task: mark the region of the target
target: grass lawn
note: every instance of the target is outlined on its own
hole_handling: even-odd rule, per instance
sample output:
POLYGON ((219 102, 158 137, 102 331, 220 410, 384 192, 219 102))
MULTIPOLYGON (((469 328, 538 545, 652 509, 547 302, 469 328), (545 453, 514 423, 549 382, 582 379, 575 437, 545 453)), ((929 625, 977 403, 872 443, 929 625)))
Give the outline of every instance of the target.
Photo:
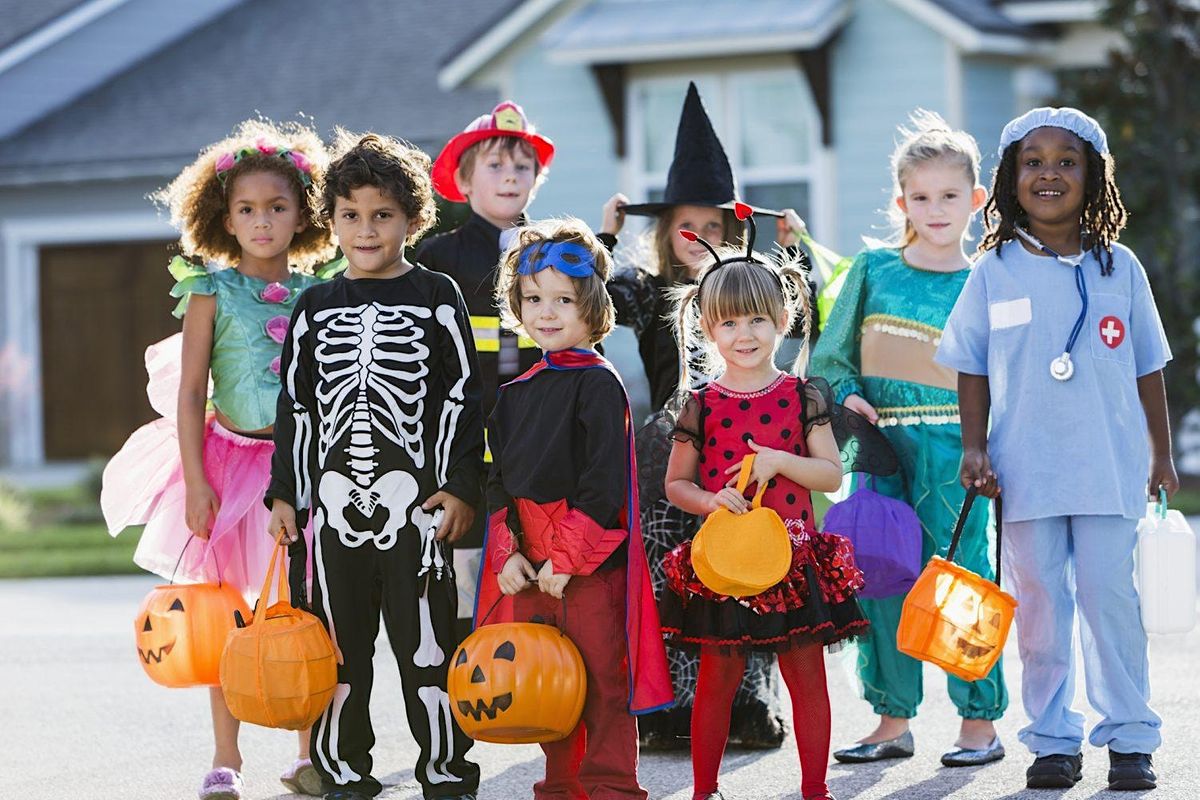
POLYGON ((141 532, 137 529, 127 530, 115 539, 109 535, 100 515, 94 488, 76 487, 18 493, 0 486, 0 500, 7 512, 0 519, 0 578, 20 578, 117 574, 134 574, 142 571, 131 560, 141 532))
POLYGON ((0 578, 20 578, 140 573, 142 570, 133 563, 132 556, 138 542, 139 529, 127 530, 115 539, 110 537, 103 523, 66 523, 33 527, 23 530, 0 529, 0 578))

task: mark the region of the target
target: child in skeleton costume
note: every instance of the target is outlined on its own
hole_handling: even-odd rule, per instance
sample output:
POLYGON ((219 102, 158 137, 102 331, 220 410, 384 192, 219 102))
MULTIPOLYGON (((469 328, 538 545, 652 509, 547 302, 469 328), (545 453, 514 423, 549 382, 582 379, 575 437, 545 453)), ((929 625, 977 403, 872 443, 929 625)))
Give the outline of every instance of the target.
POLYGON ((480 772, 465 756, 471 744, 451 717, 446 691, 447 659, 455 648, 456 587, 442 544, 466 533, 481 491, 482 435, 475 353, 462 297, 452 279, 405 261, 404 247, 432 223, 434 212, 426 155, 400 142, 371 134, 358 139, 340 130, 337 147, 341 155, 330 167, 323 193, 323 210, 349 262, 345 275, 304 294, 297 303, 284 349, 272 482, 265 498, 273 509, 269 533, 285 528, 290 540, 311 510, 314 546, 313 608, 326 625, 339 656, 338 686, 331 704, 313 728, 312 759, 323 777, 328 799, 353 800, 377 795, 383 787, 371 773, 374 737, 369 716, 373 652, 381 611, 401 673, 410 729, 421 750, 414 772, 426 797, 474 797, 480 772))
MULTIPOLYGON (((652 410, 660 413, 677 392, 681 361, 671 318, 673 289, 693 283, 710 258, 699 242, 688 242, 677 235, 679 229, 694 231, 712 246, 737 243, 744 228, 732 211, 739 194, 729 161, 694 84, 689 84, 678 124, 674 155, 661 202, 631 204, 624 194, 616 194, 604 205, 599 239, 613 251, 628 214, 655 218, 636 257, 640 267, 620 269, 608 282, 619 324, 633 328, 650 390, 652 410)), ((641 522, 656 591, 663 591, 665 580, 661 567, 663 557, 695 532, 698 520, 670 503, 663 494, 663 472, 666 464, 665 431, 658 425, 646 426, 638 435, 640 478, 641 522)), ((752 655, 734 703, 730 743, 753 748, 779 748, 786 733, 771 653, 752 655)), ((698 662, 693 654, 673 649, 669 654, 678 701, 675 707, 639 720, 642 747, 650 750, 686 749, 698 662)), ((756 209, 757 213, 778 217, 777 239, 787 248, 797 243, 795 231, 802 223, 793 210, 775 211, 756 209)), ((693 352, 693 389, 705 382, 693 352)))
MULTIPOLYGON (((230 137, 208 148, 155 198, 169 208, 184 254, 213 263, 213 269, 177 256, 168 267, 177 282, 170 294, 180 300, 174 313, 183 319, 183 332, 150 347, 146 353, 151 405, 163 415, 135 432, 105 468, 100 506, 113 536, 129 525, 145 525, 134 559, 140 566, 171 580, 223 582, 235 586, 253 603, 274 546, 261 533, 268 515, 259 501, 269 482, 281 350, 290 312, 300 292, 327 277, 311 269, 334 254, 328 231, 316 214, 318 182, 328 158, 316 133, 299 125, 281 126, 260 119, 241 124, 230 137)), ((242 794, 239 724, 226 707, 220 686, 209 691, 216 751, 199 793, 202 800, 237 800, 242 794)), ((297 760, 280 779, 293 792, 320 793, 320 779, 308 759, 308 730, 300 734, 297 760)), ((303 574, 303 559, 294 564, 303 574)))
MULTIPOLYGON (((966 492, 956 479, 961 456, 956 373, 932 361, 946 319, 970 273, 970 261, 962 247, 972 215, 983 205, 986 191, 978 184, 980 151, 969 133, 951 130, 941 117, 928 111, 913 115, 914 131, 903 130, 892 159, 895 203, 892 216, 897 232, 897 245, 863 250, 849 269, 813 358, 813 371, 829 381, 836 400, 876 422, 893 445, 903 465, 899 475, 875 481, 875 490, 913 506, 922 525, 922 564, 936 554, 945 555, 966 492)), ((854 745, 833 753, 840 762, 857 763, 912 756, 914 747, 909 725, 922 699, 922 663, 896 650, 896 635, 905 594, 859 599, 872 627, 859 641, 857 669, 865 698, 881 718, 877 728, 854 745)), ((1009 702, 1000 661, 986 677, 970 683, 948 675, 947 690, 962 721, 956 746, 941 758, 945 766, 975 766, 1005 756, 992 722, 1003 716, 1009 702)), ((987 505, 979 503, 968 518, 957 559, 964 567, 990 579, 995 572, 989 561, 987 505)))
MULTIPOLYGON (((520 106, 508 100, 497 105, 490 114, 481 115, 447 143, 434 162, 431 175, 434 191, 450 202, 469 204, 471 215, 458 229, 425 239, 416 250, 415 262, 452 277, 459 285, 467 305, 479 364, 484 419, 492 412, 500 386, 533 366, 541 356, 533 339, 513 333, 501 325, 494 299, 498 260, 525 218, 525 213, 555 154, 551 140, 535 132, 520 106)), ((473 528, 453 549, 459 583, 461 632, 469 631, 485 516, 479 508, 473 528)), ((485 443, 485 461, 492 459, 485 443)))
POLYGON ((558 623, 579 649, 587 671, 587 695, 579 727, 564 740, 542 745, 546 758, 546 778, 534 785, 535 798, 647 798, 637 779, 637 728, 633 715, 664 708, 673 698, 637 515, 630 407, 615 369, 591 348, 612 329, 614 310, 603 284, 611 262, 602 244, 578 220, 562 220, 523 228, 504 258, 496 296, 508 324, 534 338, 545 352, 542 361, 503 388, 488 426, 494 458, 487 490, 490 515, 477 610, 481 624, 502 619, 558 623))

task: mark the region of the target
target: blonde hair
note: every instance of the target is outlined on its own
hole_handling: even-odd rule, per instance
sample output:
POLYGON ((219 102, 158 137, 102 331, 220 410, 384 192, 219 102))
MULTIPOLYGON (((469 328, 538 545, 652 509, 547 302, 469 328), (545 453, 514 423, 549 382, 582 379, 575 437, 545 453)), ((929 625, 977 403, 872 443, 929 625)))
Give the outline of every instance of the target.
POLYGON ((790 371, 800 376, 806 368, 812 315, 806 272, 799 256, 788 258, 781 252, 763 260, 746 258, 744 248, 725 247, 717 250, 721 260, 736 259, 728 263, 707 267, 696 284, 678 286, 672 290, 676 335, 680 350, 680 394, 689 388, 689 359, 694 349, 700 352, 699 369, 706 374, 716 374, 724 369, 724 363, 709 333, 711 326, 738 316, 759 315, 769 317, 776 327, 788 331, 800 320, 804 342, 790 371))
POLYGON ((526 277, 517 272, 521 253, 528 247, 546 241, 577 243, 587 248, 594 259, 594 273, 583 278, 571 277, 576 293, 580 316, 590 330, 590 344, 599 342, 612 331, 615 324, 615 309, 605 284, 612 272, 612 262, 607 250, 582 220, 572 217, 542 221, 520 228, 501 258, 494 296, 504 326, 510 330, 525 334, 521 319, 521 278, 526 277))
POLYGON ((172 223, 180 232, 180 247, 184 254, 233 266, 241 259, 241 248, 235 236, 224 228, 224 219, 229 212, 228 197, 237 179, 248 174, 267 172, 283 177, 296 194, 306 228, 293 236, 288 249, 288 261, 296 267, 306 270, 331 259, 335 252, 329 230, 319 215, 319 190, 328 161, 327 152, 316 132, 301 123, 278 123, 262 118, 243 122, 226 138, 209 146, 167 186, 150 195, 151 200, 168 211, 172 223), (294 161, 279 157, 278 150, 302 154, 307 161, 310 180, 306 186, 294 161), (242 153, 233 165, 218 176, 217 163, 220 158, 242 153))
MULTIPOLYGON (((673 248, 674 238, 678 236, 678 231, 674 223, 675 213, 678 206, 673 206, 659 214, 654 225, 650 230, 648 237, 653 260, 647 271, 665 278, 670 285, 680 283, 690 278, 688 268, 676 259, 673 248)), ((726 245, 735 245, 741 242, 744 228, 743 224, 730 209, 721 209, 723 221, 722 243, 726 245)))
MULTIPOLYGON (((944 160, 962 167, 972 189, 979 184, 981 154, 975 139, 965 131, 954 130, 938 113, 918 108, 910 116, 911 128, 901 126, 897 129, 900 139, 890 158, 894 197, 902 196, 907 178, 915 168, 931 162, 944 160)), ((905 213, 893 203, 887 210, 893 233, 893 239, 899 247, 906 247, 915 241, 916 233, 905 213)))

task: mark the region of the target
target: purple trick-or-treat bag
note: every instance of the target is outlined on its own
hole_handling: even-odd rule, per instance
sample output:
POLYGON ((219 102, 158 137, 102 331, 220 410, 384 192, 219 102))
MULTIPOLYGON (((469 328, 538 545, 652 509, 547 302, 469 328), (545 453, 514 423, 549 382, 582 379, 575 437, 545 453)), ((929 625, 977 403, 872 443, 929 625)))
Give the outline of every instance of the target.
POLYGON ((824 518, 824 531, 846 536, 854 546, 855 562, 865 575, 866 586, 858 593, 861 598, 877 599, 907 592, 914 584, 921 571, 922 535, 920 522, 914 510, 907 504, 874 491, 874 481, 871 477, 866 485, 862 485, 847 499, 830 507, 824 518))

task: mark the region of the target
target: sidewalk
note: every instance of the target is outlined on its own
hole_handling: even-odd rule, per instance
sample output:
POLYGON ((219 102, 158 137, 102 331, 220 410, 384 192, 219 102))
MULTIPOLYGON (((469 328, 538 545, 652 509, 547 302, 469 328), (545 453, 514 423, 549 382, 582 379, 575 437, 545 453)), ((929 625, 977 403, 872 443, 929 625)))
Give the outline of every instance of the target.
MULTIPOLYGON (((0 679, 5 746, 0 757, 0 786, 3 797, 25 800, 171 800, 193 798, 211 755, 211 735, 205 690, 169 690, 153 684, 143 673, 134 654, 132 616, 142 596, 157 581, 148 577, 0 581, 0 679)), ((1138 794, 1106 792, 1107 753, 1086 747, 1084 781, 1071 791, 1024 791, 1023 774, 1030 758, 1015 738, 1023 719, 1019 701, 1019 670, 1014 643, 1010 642, 1008 668, 1013 707, 999 727, 1009 758, 985 768, 946 770, 937 759, 956 737, 957 719, 944 693, 944 679, 930 667, 926 671, 926 701, 914 726, 918 749, 915 758, 879 765, 831 766, 829 783, 838 800, 922 800, 930 797, 981 800, 1128 798, 1138 794)), ((1155 709, 1163 716, 1165 745, 1156 758, 1162 788, 1145 796, 1158 800, 1192 800, 1200 796, 1200 765, 1193 743, 1200 738, 1200 723, 1195 716, 1200 650, 1200 628, 1185 636, 1150 638, 1155 709)), ((394 660, 382 639, 377 654, 374 702, 377 774, 386 783, 385 800, 419 800, 422 793, 410 774, 416 748, 407 733, 394 660)), ((727 752, 721 786, 727 800, 799 798, 797 757, 790 739, 779 752, 727 752)), ((480 800, 527 798, 542 766, 538 747, 479 744, 471 751, 484 770, 480 800)), ((242 737, 248 800, 286 799, 276 777, 294 757, 294 734, 247 726, 242 737)), ((851 679, 853 649, 828 658, 835 748, 872 728, 870 709, 856 695, 851 679)), ((641 761, 641 777, 652 798, 690 799, 691 773, 687 755, 647 755, 641 761)), ((1081 675, 1076 706, 1085 706, 1081 675)))

